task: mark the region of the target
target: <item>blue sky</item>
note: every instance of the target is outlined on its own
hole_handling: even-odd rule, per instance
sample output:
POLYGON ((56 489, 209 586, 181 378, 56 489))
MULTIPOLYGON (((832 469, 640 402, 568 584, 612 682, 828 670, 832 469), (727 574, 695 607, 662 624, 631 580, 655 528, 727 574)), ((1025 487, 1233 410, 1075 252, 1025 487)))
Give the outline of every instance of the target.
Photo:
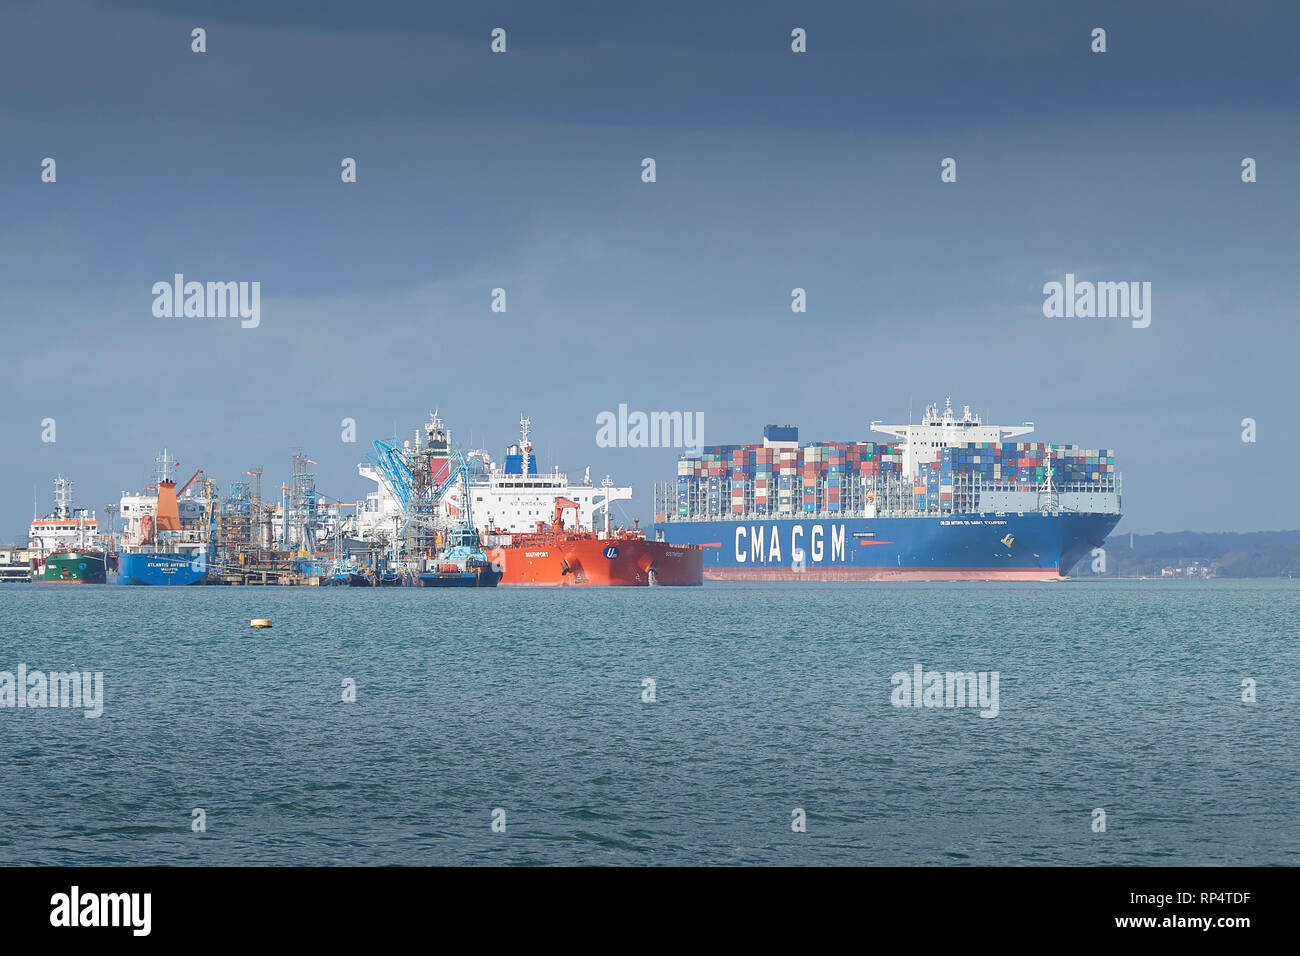
POLYGON ((0 239, 5 412, 0 422, 0 541, 24 536, 35 491, 44 512, 56 472, 75 479, 79 504, 97 508, 146 483, 159 448, 226 483, 258 464, 277 487, 296 448, 316 459, 322 492, 352 501, 369 489, 354 471, 371 438, 408 434, 437 406, 461 442, 499 453, 528 413, 542 462, 634 485, 633 513, 648 519, 650 483, 675 473, 673 450, 596 448, 595 415, 618 408, 703 411, 706 443, 756 441, 765 422, 798 423, 804 439, 866 439, 869 419, 896 421, 947 395, 1007 424, 1036 420, 1039 439, 1115 448, 1126 480, 1124 531, 1300 528, 1300 508, 1288 492, 1296 466, 1294 269, 1300 129, 1291 39, 1300 20, 1291 4, 898 4, 780 3, 182 4, 6 3, 0 10, 0 239), (1097 281, 1151 281, 1152 326, 1137 330, 1121 319, 1044 319, 1042 285, 1070 272, 1097 281), (153 317, 151 286, 178 271, 191 279, 260 281, 262 323, 153 317), (792 27, 808 30, 808 54, 790 53, 792 27), (508 53, 489 53, 489 32, 507 29, 508 53), (342 157, 357 158, 358 182, 340 182, 342 157), (808 313, 789 311, 793 287, 807 289, 808 313), (940 183, 939 162, 957 159, 958 182, 940 183), (1257 159, 1259 182, 1241 183, 1240 161, 1257 159), (207 29, 207 53, 190 52, 192 27, 207 29), (640 182, 642 157, 656 158, 658 182, 640 182), (492 288, 507 289, 508 312, 489 311, 492 288), (57 159, 58 182, 39 181, 43 157, 57 159), (340 441, 342 418, 357 420, 358 444, 340 441), (1095 26, 1107 29, 1107 53, 1088 51, 1095 26), (1258 442, 1240 441, 1242 418, 1258 420, 1258 442), (40 442, 45 417, 57 420, 57 442, 40 442))

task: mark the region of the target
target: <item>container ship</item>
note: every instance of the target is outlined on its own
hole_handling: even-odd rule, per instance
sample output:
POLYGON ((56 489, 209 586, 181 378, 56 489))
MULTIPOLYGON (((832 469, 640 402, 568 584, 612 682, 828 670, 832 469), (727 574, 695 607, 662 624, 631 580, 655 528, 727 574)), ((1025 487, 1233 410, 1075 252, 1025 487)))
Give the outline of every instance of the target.
POLYGON ((98 523, 93 512, 72 507, 72 481, 59 475, 54 481, 54 511, 42 518, 36 518, 31 522, 29 536, 29 552, 31 556, 30 580, 39 583, 106 583, 106 555, 100 543, 98 523))
POLYGON ((198 471, 178 492, 171 471, 179 463, 173 462, 165 448, 157 460, 156 482, 142 494, 122 494, 119 506, 124 528, 118 559, 117 583, 124 585, 178 586, 203 583, 209 567, 211 503, 192 498, 180 498, 202 471, 198 471))
POLYGON ((676 480, 655 485, 655 537, 667 543, 702 547, 705 579, 730 581, 1057 581, 1104 540, 1121 518, 1121 476, 1115 469, 1113 450, 1014 440, 1034 432, 1032 421, 1013 427, 986 424, 965 405, 959 418, 948 399, 943 409, 930 404, 919 426, 871 423, 871 430, 892 436, 891 441, 800 444, 796 426, 767 425, 761 444, 719 445, 679 460, 676 480))

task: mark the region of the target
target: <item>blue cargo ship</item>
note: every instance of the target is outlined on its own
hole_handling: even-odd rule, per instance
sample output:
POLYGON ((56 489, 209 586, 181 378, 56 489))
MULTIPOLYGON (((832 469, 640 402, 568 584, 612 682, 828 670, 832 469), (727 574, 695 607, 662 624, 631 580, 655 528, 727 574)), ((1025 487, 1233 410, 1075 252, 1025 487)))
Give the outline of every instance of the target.
POLYGON ((176 466, 165 448, 156 459, 158 469, 156 483, 143 494, 123 494, 118 507, 126 525, 118 558, 117 583, 124 585, 178 586, 202 583, 208 577, 211 534, 211 502, 179 498, 202 471, 197 472, 178 492, 170 471, 176 466))
POLYGON ((920 425, 871 425, 872 429, 892 436, 893 441, 799 444, 795 427, 767 425, 762 444, 714 446, 679 460, 677 482, 655 484, 655 533, 664 542, 702 546, 705 579, 728 581, 810 580, 815 581, 1060 581, 1080 560, 1102 545, 1121 518, 1121 482, 1111 450, 1010 440, 1033 432, 1033 422, 1011 427, 985 424, 966 407, 959 418, 948 401, 942 412, 937 404, 929 406, 920 425))
POLYGON ((125 585, 167 585, 174 586, 196 584, 204 581, 208 568, 205 553, 139 551, 119 553, 118 583, 125 585))
POLYGON ((884 580, 1057 580, 1094 548, 1101 546, 1120 515, 1014 514, 957 514, 944 517, 852 518, 805 520, 771 520, 671 522, 660 526, 664 540, 674 544, 697 544, 703 548, 704 575, 709 580, 804 580, 837 581, 884 580))

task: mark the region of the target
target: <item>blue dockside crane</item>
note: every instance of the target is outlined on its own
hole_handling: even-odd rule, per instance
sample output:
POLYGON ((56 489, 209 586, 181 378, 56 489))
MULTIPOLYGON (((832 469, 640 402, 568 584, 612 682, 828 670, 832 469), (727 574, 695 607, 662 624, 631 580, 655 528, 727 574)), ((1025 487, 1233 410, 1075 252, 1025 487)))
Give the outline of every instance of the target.
POLYGON ((399 502, 408 527, 413 519, 431 519, 436 506, 450 489, 463 478, 466 487, 459 529, 475 530, 470 503, 470 463, 459 450, 450 449, 449 454, 454 464, 448 475, 438 485, 422 487, 416 476, 416 468, 427 467, 427 462, 418 456, 385 441, 373 440, 375 454, 367 457, 384 478, 399 502))

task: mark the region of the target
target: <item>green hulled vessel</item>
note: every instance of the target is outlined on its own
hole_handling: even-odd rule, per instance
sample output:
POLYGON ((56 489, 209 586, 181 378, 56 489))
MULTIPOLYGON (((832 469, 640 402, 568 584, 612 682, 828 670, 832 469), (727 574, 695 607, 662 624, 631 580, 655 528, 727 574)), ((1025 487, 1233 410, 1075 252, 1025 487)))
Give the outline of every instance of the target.
POLYGON ((34 518, 31 524, 29 547, 33 560, 31 579, 34 583, 106 583, 106 557, 98 534, 98 523, 93 512, 72 507, 72 481, 59 475, 54 482, 54 510, 44 518, 34 518))
POLYGON ((101 552, 86 551, 82 552, 69 551, 51 554, 46 557, 44 562, 34 574, 32 580, 37 583, 106 583, 106 568, 105 555, 101 552))

